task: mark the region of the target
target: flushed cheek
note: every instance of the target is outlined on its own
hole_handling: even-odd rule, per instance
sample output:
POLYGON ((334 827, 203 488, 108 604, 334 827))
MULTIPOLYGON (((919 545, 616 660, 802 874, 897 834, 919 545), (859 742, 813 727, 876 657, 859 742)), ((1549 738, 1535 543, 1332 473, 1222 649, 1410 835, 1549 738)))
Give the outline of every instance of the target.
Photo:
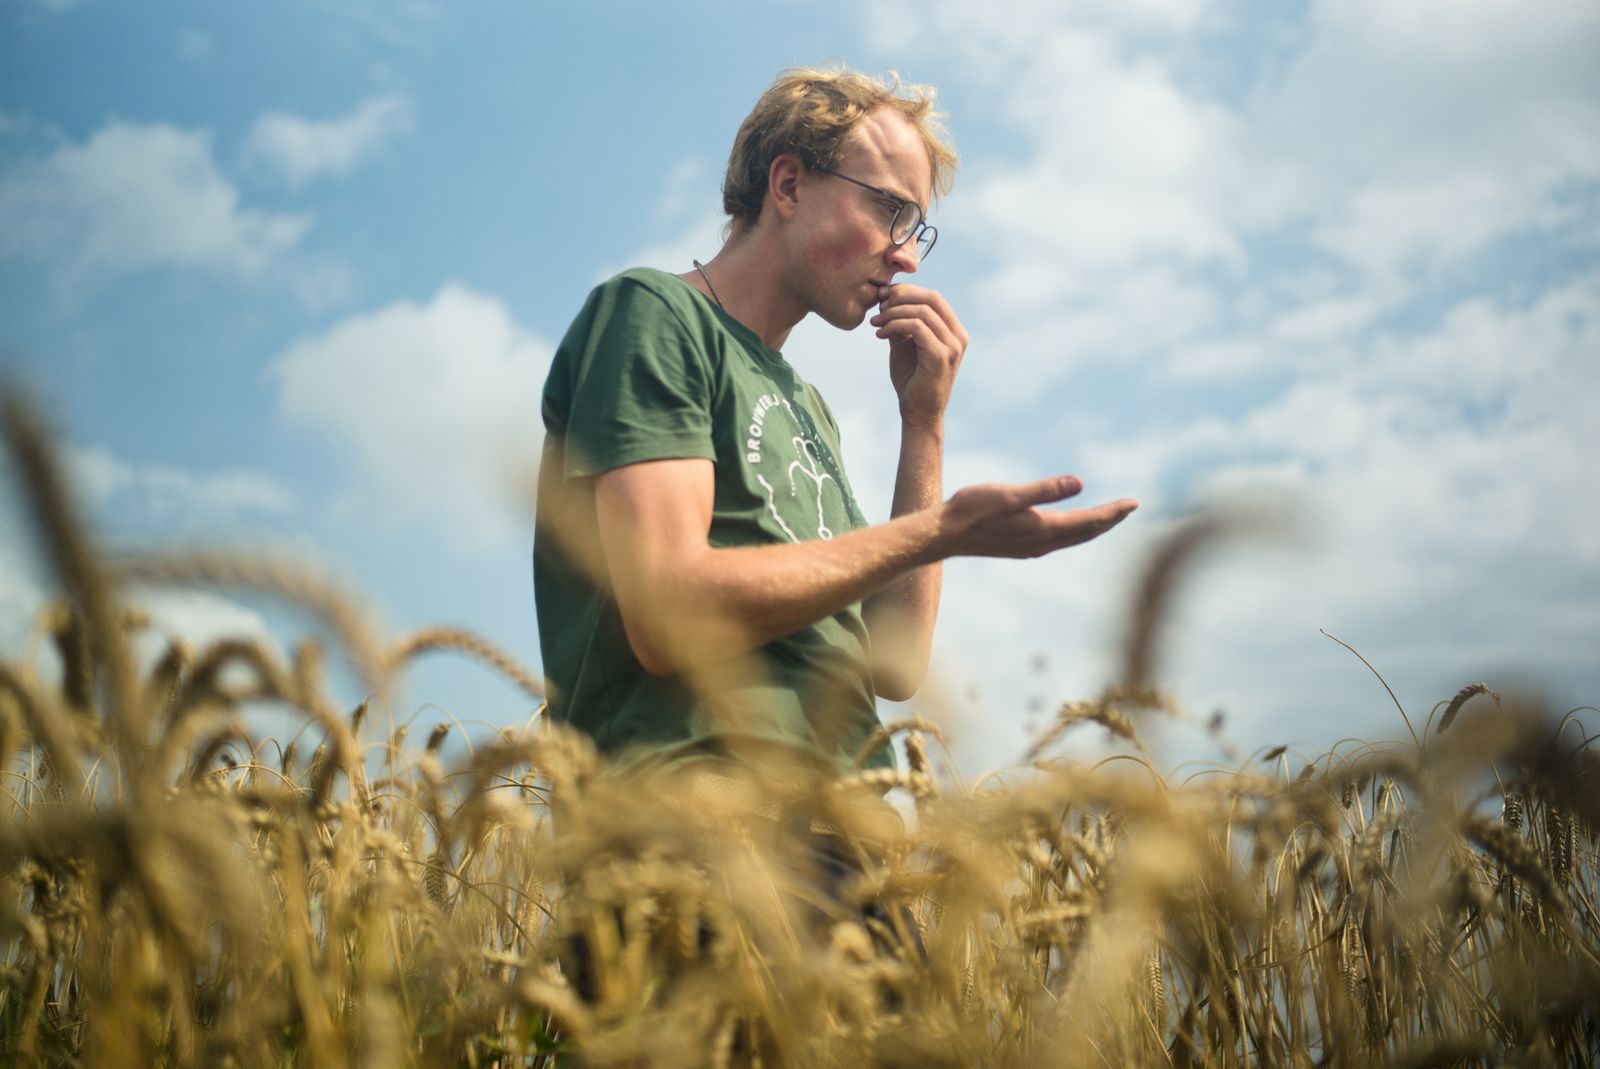
POLYGON ((875 249, 872 242, 863 237, 839 234, 814 246, 812 250, 811 262, 818 268, 832 271, 855 268, 874 257, 875 249))

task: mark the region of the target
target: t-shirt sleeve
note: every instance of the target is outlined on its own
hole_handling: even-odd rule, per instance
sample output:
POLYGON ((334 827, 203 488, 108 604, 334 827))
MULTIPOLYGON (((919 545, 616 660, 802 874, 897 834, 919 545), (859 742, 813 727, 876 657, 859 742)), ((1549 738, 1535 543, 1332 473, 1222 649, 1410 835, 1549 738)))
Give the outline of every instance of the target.
POLYGON ((588 328, 565 355, 573 361, 564 443, 564 474, 568 477, 593 476, 618 467, 647 460, 715 457, 711 433, 711 394, 707 352, 675 312, 656 293, 633 279, 616 278, 592 294, 588 328))

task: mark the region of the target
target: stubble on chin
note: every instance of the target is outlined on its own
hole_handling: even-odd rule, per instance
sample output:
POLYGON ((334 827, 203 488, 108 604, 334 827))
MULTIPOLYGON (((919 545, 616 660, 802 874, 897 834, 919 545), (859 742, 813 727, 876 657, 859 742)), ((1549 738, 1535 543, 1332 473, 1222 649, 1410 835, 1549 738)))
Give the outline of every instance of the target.
POLYGON ((864 308, 851 304, 837 319, 831 317, 828 321, 837 328, 846 331, 854 331, 864 323, 870 310, 870 306, 864 308))

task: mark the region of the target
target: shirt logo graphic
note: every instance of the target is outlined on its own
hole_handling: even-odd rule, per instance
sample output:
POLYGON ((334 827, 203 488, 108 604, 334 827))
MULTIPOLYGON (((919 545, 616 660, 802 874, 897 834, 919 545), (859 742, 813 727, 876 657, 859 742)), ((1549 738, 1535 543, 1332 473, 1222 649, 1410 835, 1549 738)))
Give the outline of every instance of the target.
MULTIPOLYGON (((778 393, 763 394, 753 406, 750 422, 746 429, 745 461, 752 466, 761 466, 764 455, 773 451, 764 447, 768 441, 781 440, 767 433, 766 421, 772 410, 781 407, 799 432, 788 438, 794 459, 785 468, 782 476, 788 487, 787 499, 799 503, 803 500, 815 508, 815 538, 830 540, 835 533, 828 524, 825 503, 825 486, 831 482, 842 499, 844 491, 830 470, 831 453, 826 445, 807 432, 788 400, 778 393)), ((765 491, 769 513, 788 539, 793 542, 802 541, 788 520, 800 521, 798 515, 791 515, 787 520, 779 508, 779 494, 771 481, 759 470, 754 477, 765 491)), ((811 510, 808 506, 803 513, 809 520, 811 510)))

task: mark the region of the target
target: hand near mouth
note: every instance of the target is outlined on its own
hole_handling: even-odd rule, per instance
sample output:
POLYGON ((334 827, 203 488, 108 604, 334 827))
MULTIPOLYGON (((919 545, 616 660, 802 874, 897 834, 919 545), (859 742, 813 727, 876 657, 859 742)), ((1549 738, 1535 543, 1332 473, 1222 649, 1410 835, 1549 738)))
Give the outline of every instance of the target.
POLYGON ((937 291, 905 283, 879 286, 878 311, 869 320, 879 337, 890 341, 890 379, 899 397, 902 421, 933 425, 940 423, 969 340, 967 333, 945 299, 937 291))

